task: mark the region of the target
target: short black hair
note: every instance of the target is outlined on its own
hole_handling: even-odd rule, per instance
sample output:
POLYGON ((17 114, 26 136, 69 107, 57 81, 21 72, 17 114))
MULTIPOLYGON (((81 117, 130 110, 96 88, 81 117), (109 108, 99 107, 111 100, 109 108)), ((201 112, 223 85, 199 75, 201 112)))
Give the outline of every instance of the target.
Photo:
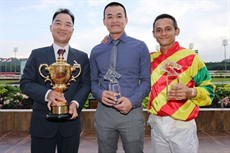
POLYGON ((125 15, 126 19, 127 17, 127 13, 125 8, 121 3, 117 2, 112 2, 108 4, 107 4, 104 9, 103 14, 103 19, 105 19, 105 11, 108 7, 113 6, 121 6, 123 8, 125 15))
POLYGON ((68 9, 64 8, 61 8, 59 9, 55 12, 53 16, 52 21, 53 22, 55 18, 58 14, 63 13, 70 15, 71 18, 74 25, 74 16, 72 12, 68 9))
POLYGON ((154 21, 153 24, 153 32, 155 28, 155 25, 156 21, 160 19, 167 18, 171 19, 173 22, 174 28, 177 29, 178 29, 178 25, 176 20, 172 15, 166 14, 162 14, 158 16, 157 16, 154 21))

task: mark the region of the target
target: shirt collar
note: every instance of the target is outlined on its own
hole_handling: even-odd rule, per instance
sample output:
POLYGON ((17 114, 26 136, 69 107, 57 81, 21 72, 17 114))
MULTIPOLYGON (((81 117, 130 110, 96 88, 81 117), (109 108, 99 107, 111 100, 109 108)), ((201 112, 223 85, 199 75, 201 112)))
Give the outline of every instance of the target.
MULTIPOLYGON (((119 40, 123 42, 127 42, 128 41, 128 37, 125 32, 124 32, 119 39, 119 40)), ((113 40, 109 34, 108 45, 110 45, 111 44, 113 40)))
POLYGON ((69 44, 67 44, 64 48, 57 45, 58 44, 53 43, 53 47, 56 59, 57 59, 58 55, 57 51, 60 49, 65 49, 64 59, 67 59, 67 57, 69 50, 69 44))
POLYGON ((60 49, 62 49, 66 50, 67 53, 69 49, 69 47, 68 43, 64 48, 57 45, 58 44, 53 43, 53 47, 55 52, 56 52, 60 49))

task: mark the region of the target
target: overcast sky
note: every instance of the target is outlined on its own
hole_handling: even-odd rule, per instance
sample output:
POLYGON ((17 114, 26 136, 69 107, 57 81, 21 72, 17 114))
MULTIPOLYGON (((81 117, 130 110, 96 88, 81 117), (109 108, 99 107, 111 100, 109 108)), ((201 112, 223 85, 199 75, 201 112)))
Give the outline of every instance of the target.
MULTIPOLYGON (((67 8, 71 10, 75 16, 75 30, 70 41, 71 46, 83 51, 90 55, 91 49, 102 40, 102 39, 108 32, 102 21, 104 7, 112 0, 27 0, 0 0, 0 57, 6 58, 15 56, 14 48, 17 47, 16 58, 27 58, 31 52, 32 49, 51 45, 53 41, 49 28, 53 14, 58 8, 67 8)), ((230 41, 230 0, 122 0, 118 1, 126 7, 129 21, 126 27, 126 33, 130 36, 143 40, 147 45, 150 51, 155 51, 157 43, 152 35, 152 23, 156 16, 163 13, 167 13, 172 15, 177 19, 180 29, 180 35, 176 38, 182 46, 189 48, 189 44, 192 43, 194 50, 198 50, 198 53, 205 62, 217 62, 222 61, 225 57, 222 41, 224 39, 228 39, 228 44, 225 48, 226 52, 226 57, 230 59, 229 39, 230 41)))

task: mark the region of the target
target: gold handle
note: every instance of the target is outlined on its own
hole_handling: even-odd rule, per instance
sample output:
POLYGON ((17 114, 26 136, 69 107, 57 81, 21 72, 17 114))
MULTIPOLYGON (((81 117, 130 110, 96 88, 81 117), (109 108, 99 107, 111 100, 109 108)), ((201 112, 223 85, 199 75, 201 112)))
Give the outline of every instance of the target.
POLYGON ((39 67, 39 72, 42 77, 45 78, 45 82, 48 81, 50 81, 52 85, 52 82, 48 75, 46 76, 43 75, 41 71, 42 67, 45 67, 46 70, 49 69, 48 65, 46 64, 41 64, 39 67))
POLYGON ((71 68, 72 73, 75 69, 76 70, 77 67, 79 69, 79 73, 75 76, 72 76, 70 80, 68 82, 68 86, 70 83, 70 81, 77 81, 75 80, 81 73, 81 68, 80 64, 74 64, 71 68))

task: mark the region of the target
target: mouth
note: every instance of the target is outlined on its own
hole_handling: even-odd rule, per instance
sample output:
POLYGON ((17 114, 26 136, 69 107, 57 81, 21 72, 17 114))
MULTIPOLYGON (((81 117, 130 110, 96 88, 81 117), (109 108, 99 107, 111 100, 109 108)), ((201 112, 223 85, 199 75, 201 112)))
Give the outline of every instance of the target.
POLYGON ((118 25, 111 25, 111 27, 121 27, 118 25))
POLYGON ((64 36, 67 34, 64 32, 58 32, 59 35, 64 36))

